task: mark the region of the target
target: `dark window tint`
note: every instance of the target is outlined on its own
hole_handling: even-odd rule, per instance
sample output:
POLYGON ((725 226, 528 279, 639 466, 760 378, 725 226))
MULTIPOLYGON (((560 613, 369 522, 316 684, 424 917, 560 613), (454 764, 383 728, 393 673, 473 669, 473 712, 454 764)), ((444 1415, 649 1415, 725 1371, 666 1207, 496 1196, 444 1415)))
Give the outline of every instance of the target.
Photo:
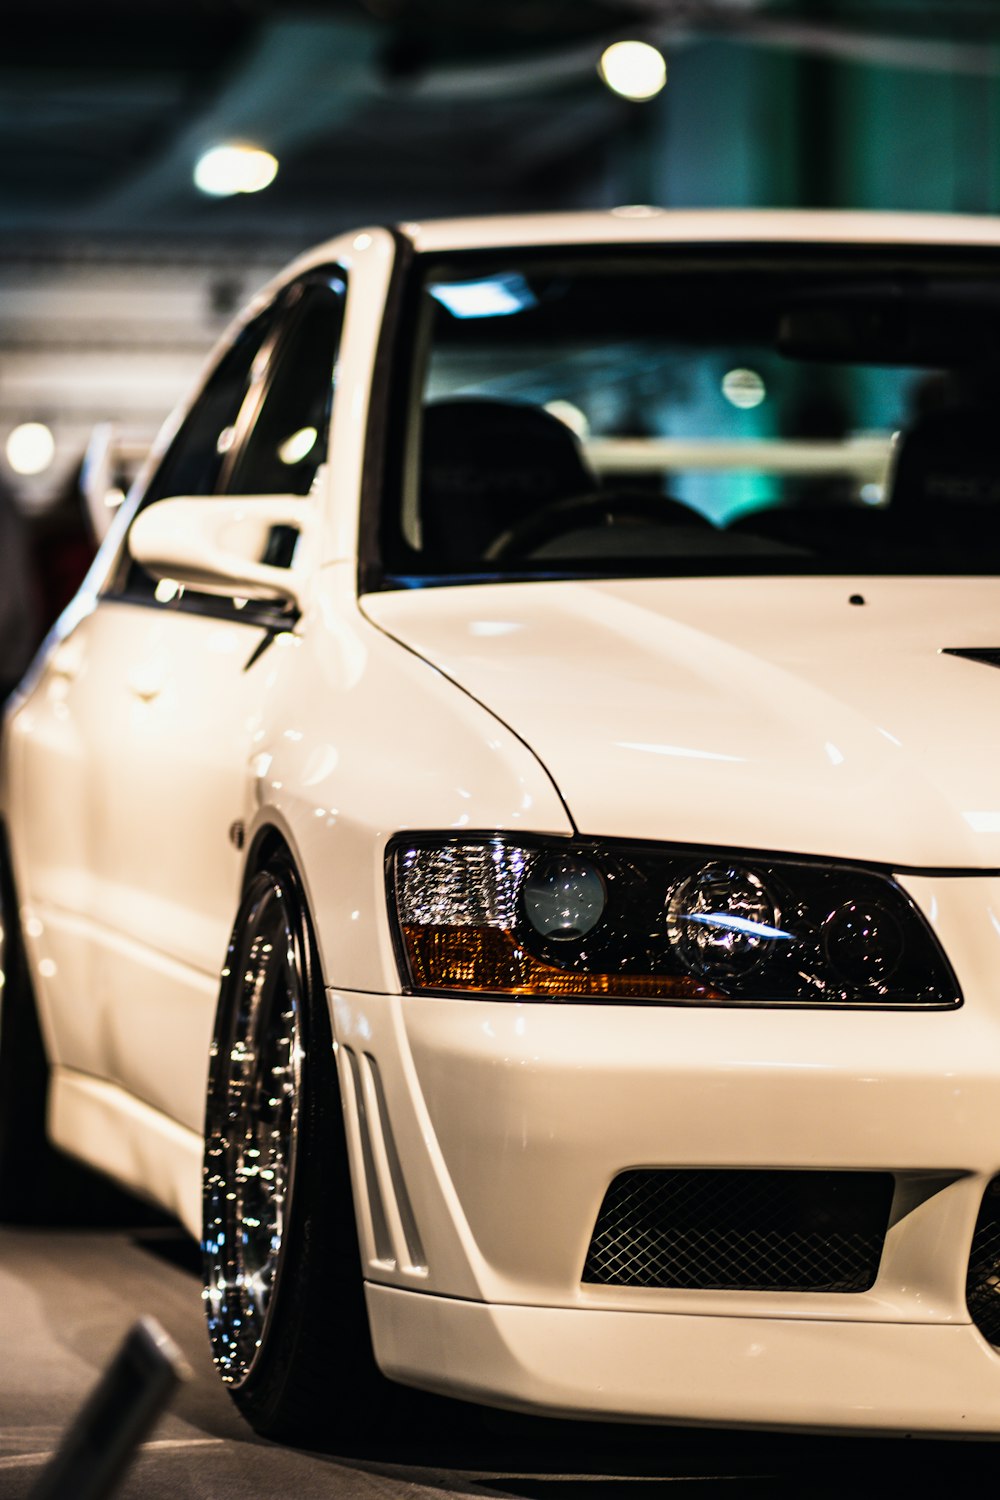
MULTIPOLYGON (((1000 365, 1000 280, 994 251, 872 246, 649 250, 462 257, 430 268, 401 328, 410 343, 412 376, 400 375, 386 455, 389 480, 381 543, 388 584, 543 577, 862 573, 1000 573, 1000 475, 994 424, 1000 365)), ((405 344, 395 366, 406 371, 405 344)))
POLYGON ((223 487, 228 494, 307 494, 326 455, 345 292, 344 282, 335 276, 304 284, 299 293, 289 326, 278 347, 262 407, 223 487))
POLYGON ((143 503, 174 496, 210 495, 215 492, 228 453, 234 442, 238 418, 263 357, 275 320, 275 308, 269 308, 267 312, 243 329, 210 378, 200 398, 194 405, 152 481, 143 503))

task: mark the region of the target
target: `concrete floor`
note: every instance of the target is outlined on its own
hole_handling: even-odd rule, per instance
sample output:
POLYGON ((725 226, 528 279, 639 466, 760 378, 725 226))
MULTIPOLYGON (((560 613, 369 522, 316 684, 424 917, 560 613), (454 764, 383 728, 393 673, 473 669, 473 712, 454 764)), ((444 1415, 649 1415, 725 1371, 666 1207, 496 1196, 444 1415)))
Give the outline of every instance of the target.
POLYGON ((157 1318, 181 1347, 194 1372, 137 1458, 120 1491, 123 1500, 313 1500, 432 1500, 490 1497, 504 1500, 678 1500, 682 1496, 872 1496, 905 1487, 920 1496, 946 1487, 958 1496, 987 1479, 993 1484, 1000 1451, 991 1445, 839 1439, 535 1421, 444 1403, 415 1446, 388 1432, 376 1451, 346 1457, 280 1447, 257 1439, 232 1407, 212 1368, 202 1321, 196 1253, 185 1236, 171 1230, 42 1231, 0 1230, 0 1498, 26 1497, 62 1433, 134 1319, 145 1312, 157 1318))

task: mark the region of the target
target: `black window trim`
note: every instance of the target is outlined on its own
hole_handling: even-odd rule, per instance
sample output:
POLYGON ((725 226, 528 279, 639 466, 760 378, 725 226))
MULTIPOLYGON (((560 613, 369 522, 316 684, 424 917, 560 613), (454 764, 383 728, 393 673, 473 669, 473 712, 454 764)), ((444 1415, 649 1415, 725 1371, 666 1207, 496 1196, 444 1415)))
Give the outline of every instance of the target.
POLYGON ((248 391, 237 419, 235 436, 221 469, 214 494, 226 496, 228 485, 255 430, 260 416, 272 390, 276 371, 280 369, 284 349, 296 332, 300 315, 299 305, 312 286, 328 285, 333 272, 346 284, 343 296, 346 305, 348 274, 347 269, 335 262, 308 270, 285 288, 276 300, 279 304, 277 321, 268 345, 261 377, 248 391))

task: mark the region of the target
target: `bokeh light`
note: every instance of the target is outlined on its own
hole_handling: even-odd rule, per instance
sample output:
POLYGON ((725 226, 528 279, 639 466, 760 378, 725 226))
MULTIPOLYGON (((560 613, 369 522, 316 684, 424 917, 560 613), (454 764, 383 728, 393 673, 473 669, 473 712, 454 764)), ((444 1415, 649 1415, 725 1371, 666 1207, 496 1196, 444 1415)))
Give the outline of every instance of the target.
POLYGON ((194 180, 197 187, 206 194, 219 197, 258 192, 269 186, 276 176, 278 165, 277 159, 270 153, 260 148, 240 143, 219 145, 206 152, 198 161, 194 170, 194 180))
POLYGON ((654 45, 636 40, 624 40, 611 45, 602 54, 599 69, 603 81, 614 92, 633 101, 643 101, 652 98, 662 90, 666 82, 667 68, 663 54, 654 45))
POLYGON ((19 475, 28 476, 40 474, 50 466, 55 454, 55 442, 52 432, 45 424, 38 422, 26 422, 15 427, 8 436, 5 449, 7 460, 12 470, 19 475))

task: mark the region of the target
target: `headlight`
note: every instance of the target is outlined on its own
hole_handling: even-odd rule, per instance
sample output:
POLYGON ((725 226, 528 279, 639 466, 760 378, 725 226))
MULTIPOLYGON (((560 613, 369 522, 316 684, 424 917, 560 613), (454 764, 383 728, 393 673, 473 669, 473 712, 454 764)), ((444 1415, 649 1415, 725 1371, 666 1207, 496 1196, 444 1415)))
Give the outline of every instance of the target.
POLYGON ((599 842, 421 835, 392 841, 388 858, 389 890, 405 987, 412 991, 550 998, 805 1006, 952 1007, 962 1002, 957 982, 929 926, 891 875, 867 868, 761 856, 711 855, 692 849, 599 842))

